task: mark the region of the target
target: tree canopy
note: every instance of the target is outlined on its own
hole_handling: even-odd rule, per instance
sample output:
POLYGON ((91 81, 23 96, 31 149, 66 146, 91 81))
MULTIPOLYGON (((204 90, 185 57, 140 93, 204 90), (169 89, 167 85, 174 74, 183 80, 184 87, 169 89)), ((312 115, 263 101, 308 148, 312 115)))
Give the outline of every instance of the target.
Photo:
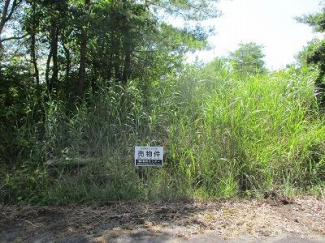
MULTIPOLYGON (((185 20, 198 21, 219 16, 215 6, 215 1, 168 1, 156 0, 152 1, 110 0, 85 1, 67 0, 58 1, 50 0, 7 0, 1 4, 3 10, 0 25, 0 43, 8 42, 3 50, 7 54, 15 52, 19 56, 28 54, 24 60, 20 58, 21 62, 29 62, 30 67, 28 72, 33 78, 39 89, 50 95, 58 95, 62 98, 81 97, 86 92, 95 90, 113 80, 125 83, 131 78, 140 78, 147 81, 169 72, 178 65, 178 61, 187 51, 205 47, 207 36, 203 28, 198 25, 192 27, 176 28, 164 21, 165 16, 181 17, 185 20), (17 21, 15 27, 19 35, 7 36, 7 33, 13 33, 13 21, 17 21)), ((2 57, 0 65, 4 67, 13 56, 7 55, 2 57)))
POLYGON ((21 147, 21 141, 18 142, 13 134, 27 124, 37 130, 37 140, 46 139, 46 120, 52 103, 62 103, 67 115, 72 116, 78 107, 93 102, 92 98, 104 90, 117 86, 121 88, 119 94, 122 98, 122 102, 126 102, 123 92, 131 81, 137 82, 144 93, 153 85, 179 72, 183 67, 183 58, 187 52, 199 49, 204 49, 207 45, 208 32, 200 25, 200 21, 217 17, 219 13, 213 0, 198 1, 194 0, 171 1, 159 0, 60 0, 6 0, 0 2, 0 103, 1 107, 0 122, 0 131, 4 138, 0 143, 0 148, 9 162, 13 159, 21 147), (177 28, 165 20, 172 17, 192 23, 177 28))
MULTIPOLYGON (((309 43, 308 47, 305 50, 305 59, 307 64, 314 64, 318 66, 319 68, 319 75, 317 81, 316 79, 316 84, 319 85, 323 82, 323 78, 325 75, 325 40, 323 39, 319 41, 314 40, 313 42, 309 43)), ((321 33, 325 33, 325 7, 322 7, 321 12, 316 13, 307 15, 297 18, 298 21, 309 25, 316 31, 321 33)))
POLYGON ((238 74, 243 76, 248 75, 253 75, 265 73, 266 69, 265 68, 265 63, 263 59, 265 56, 262 51, 262 46, 252 42, 250 43, 242 43, 240 44, 238 49, 233 52, 230 53, 229 57, 230 63, 233 68, 238 74))

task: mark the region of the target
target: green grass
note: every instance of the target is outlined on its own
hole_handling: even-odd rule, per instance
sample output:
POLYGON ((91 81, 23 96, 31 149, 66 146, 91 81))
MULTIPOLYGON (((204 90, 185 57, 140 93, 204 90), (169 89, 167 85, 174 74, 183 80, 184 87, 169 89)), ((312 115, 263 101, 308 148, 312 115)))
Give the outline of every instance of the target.
POLYGON ((57 169, 55 175, 49 174, 43 165, 33 169, 17 168, 12 172, 1 172, 6 179, 2 183, 1 201, 8 202, 55 204, 62 204, 80 202, 102 202, 124 200, 177 200, 195 197, 203 198, 230 197, 241 195, 250 195, 268 190, 279 190, 288 195, 303 191, 324 196, 325 166, 325 130, 324 119, 316 103, 314 96, 314 74, 302 71, 286 70, 263 76, 258 76, 241 79, 232 74, 221 62, 215 62, 200 70, 190 68, 180 77, 151 82, 146 89, 150 93, 143 93, 143 85, 140 80, 133 80, 125 87, 117 85, 101 90, 71 116, 66 115, 65 104, 51 102, 46 107, 46 142, 37 145, 37 151, 42 151, 46 159, 57 158, 66 162, 78 158, 92 158, 93 162, 82 168, 71 171, 65 167, 57 169), (166 151, 164 168, 148 168, 144 181, 139 177, 133 162, 134 145, 163 145, 166 151), (27 179, 31 172, 36 180, 27 179), (26 183, 31 186, 26 191, 26 183))

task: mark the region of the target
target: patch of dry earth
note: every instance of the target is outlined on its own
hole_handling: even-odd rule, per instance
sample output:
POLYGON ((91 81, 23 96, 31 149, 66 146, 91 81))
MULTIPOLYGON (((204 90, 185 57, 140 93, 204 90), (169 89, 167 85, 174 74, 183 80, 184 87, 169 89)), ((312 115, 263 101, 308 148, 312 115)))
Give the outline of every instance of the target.
POLYGON ((184 203, 118 203, 102 206, 95 206, 75 205, 64 207, 34 207, 2 206, 0 213, 0 242, 182 242, 187 241, 200 242, 220 242, 224 241, 235 242, 275 242, 280 237, 294 236, 298 239, 312 240, 325 241, 325 201, 312 198, 300 198, 289 200, 268 199, 262 200, 218 201, 206 203, 196 201, 184 203))

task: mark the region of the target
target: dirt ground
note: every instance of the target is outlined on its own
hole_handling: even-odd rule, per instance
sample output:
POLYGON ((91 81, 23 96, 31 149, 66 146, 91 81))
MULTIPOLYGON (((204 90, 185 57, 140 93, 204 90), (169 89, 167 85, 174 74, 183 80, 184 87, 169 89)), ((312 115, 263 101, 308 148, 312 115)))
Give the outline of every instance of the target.
POLYGON ((237 243, 244 242, 325 242, 325 201, 312 198, 297 198, 293 199, 272 197, 272 195, 260 200, 218 201, 206 203, 195 201, 183 203, 113 203, 105 205, 90 206, 80 205, 73 205, 62 207, 38 207, 0 206, 0 242, 60 242, 64 243, 83 242, 225 242, 237 243))

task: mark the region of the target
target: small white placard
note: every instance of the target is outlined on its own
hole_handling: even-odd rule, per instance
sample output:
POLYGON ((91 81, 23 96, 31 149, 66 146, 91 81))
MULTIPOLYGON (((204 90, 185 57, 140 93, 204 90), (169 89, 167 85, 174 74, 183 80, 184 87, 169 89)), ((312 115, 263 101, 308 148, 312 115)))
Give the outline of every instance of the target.
POLYGON ((163 164, 163 147, 159 147, 141 146, 135 146, 135 166, 162 166, 163 164))

